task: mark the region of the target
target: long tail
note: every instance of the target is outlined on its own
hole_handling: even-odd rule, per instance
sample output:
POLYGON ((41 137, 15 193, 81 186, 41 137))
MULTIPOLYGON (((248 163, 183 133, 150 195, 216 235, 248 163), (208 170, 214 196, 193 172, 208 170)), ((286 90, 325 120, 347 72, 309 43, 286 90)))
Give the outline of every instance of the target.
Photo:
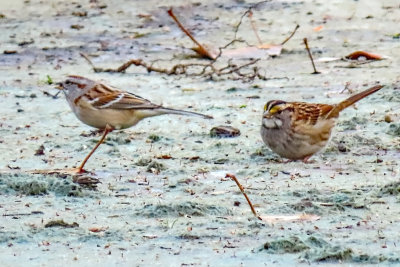
POLYGON ((356 102, 371 94, 372 94, 384 87, 383 85, 377 85, 375 86, 355 95, 354 95, 334 106, 334 107, 327 116, 327 118, 333 118, 338 117, 339 113, 344 109, 350 106, 356 102))
POLYGON ((162 114, 172 114, 190 116, 198 116, 207 119, 213 119, 213 117, 208 115, 203 114, 189 111, 180 110, 169 108, 161 107, 156 110, 162 114))

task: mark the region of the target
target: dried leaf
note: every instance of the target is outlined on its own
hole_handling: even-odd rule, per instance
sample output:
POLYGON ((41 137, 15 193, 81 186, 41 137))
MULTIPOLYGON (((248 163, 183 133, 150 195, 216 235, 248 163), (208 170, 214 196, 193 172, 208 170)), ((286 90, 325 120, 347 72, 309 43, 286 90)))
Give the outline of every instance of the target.
POLYGON ((159 159, 170 159, 173 157, 170 155, 160 155, 155 158, 159 159))
POLYGON ((108 227, 92 227, 88 229, 90 232, 94 232, 95 233, 104 231, 108 229, 108 227))
POLYGON ((363 51, 356 51, 344 57, 347 59, 356 60, 357 60, 361 58, 364 58, 368 60, 380 60, 384 58, 380 55, 370 53, 363 51))
POLYGON ((319 25, 321 26, 318 26, 314 28, 313 27, 313 31, 318 32, 322 30, 323 29, 323 25, 319 25))

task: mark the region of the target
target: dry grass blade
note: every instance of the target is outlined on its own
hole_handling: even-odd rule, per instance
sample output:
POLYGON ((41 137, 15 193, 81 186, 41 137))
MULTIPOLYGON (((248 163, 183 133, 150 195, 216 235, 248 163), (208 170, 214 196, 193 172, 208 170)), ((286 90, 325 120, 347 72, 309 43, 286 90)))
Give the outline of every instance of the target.
POLYGON ((195 49, 196 52, 202 56, 213 60, 216 58, 216 55, 214 55, 207 50, 203 45, 196 40, 193 36, 181 23, 177 18, 173 12, 172 8, 171 8, 167 11, 170 17, 175 21, 180 29, 197 45, 198 49, 195 49))
POLYGON ((250 10, 248 14, 248 16, 250 19, 251 26, 260 45, 262 45, 262 42, 260 37, 259 37, 256 25, 253 19, 253 12, 250 10))
POLYGON ((293 31, 281 44, 282 46, 292 38, 296 32, 300 27, 300 25, 296 25, 295 29, 293 31))
POLYGON ((314 62, 310 49, 308 45, 308 41, 307 38, 304 38, 303 40, 307 51, 313 67, 314 71, 312 74, 319 74, 321 73, 317 71, 315 66, 314 62))
POLYGON ((250 207, 252 212, 256 218, 260 220, 271 224, 281 222, 285 222, 306 221, 315 221, 320 219, 320 217, 316 215, 310 214, 305 214, 283 215, 264 215, 262 216, 258 215, 252 203, 249 198, 245 192, 243 187, 238 180, 235 175, 231 174, 226 174, 225 178, 229 178, 233 180, 237 185, 247 201, 250 207))
POLYGON ((253 204, 252 203, 245 192, 243 187, 238 180, 235 175, 231 174, 226 174, 226 178, 230 178, 235 181, 235 182, 246 199, 249 205, 254 216, 261 220, 262 220, 260 216, 259 216, 254 208, 253 204))

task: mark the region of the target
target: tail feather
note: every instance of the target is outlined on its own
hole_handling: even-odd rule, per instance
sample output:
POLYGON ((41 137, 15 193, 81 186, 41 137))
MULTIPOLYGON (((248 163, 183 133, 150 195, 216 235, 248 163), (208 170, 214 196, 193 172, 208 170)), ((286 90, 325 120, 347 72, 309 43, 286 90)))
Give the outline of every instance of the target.
POLYGON ((372 94, 384 87, 383 85, 377 85, 375 86, 355 95, 354 95, 334 106, 334 107, 329 113, 326 118, 333 118, 338 117, 339 113, 344 109, 352 105, 363 98, 372 94))
POLYGON ((195 112, 180 110, 169 108, 162 107, 157 109, 160 113, 165 114, 172 114, 190 116, 198 116, 207 119, 213 119, 213 117, 208 115, 203 114, 195 112))

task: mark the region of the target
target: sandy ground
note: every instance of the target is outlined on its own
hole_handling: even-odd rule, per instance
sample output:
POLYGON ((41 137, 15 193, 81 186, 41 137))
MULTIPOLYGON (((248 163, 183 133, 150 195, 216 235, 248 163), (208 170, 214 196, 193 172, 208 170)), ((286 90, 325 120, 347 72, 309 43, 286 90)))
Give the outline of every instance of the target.
MULTIPOLYGON (((99 67, 116 67, 131 58, 138 58, 167 67, 184 62, 208 62, 200 59, 190 59, 192 43, 165 13, 171 5, 184 24, 204 43, 220 47, 233 39, 235 27, 251 3, 247 1, 204 1, 193 3, 186 1, 102 1, 98 3, 61 1, 4 1, 0 2, 0 68, 1 72, 0 107, 0 257, 2 266, 41 266, 68 265, 74 266, 147 265, 177 266, 184 265, 238 266, 263 265, 306 265, 313 263, 356 265, 365 263, 400 264, 400 175, 400 82, 399 38, 400 9, 398 1, 273 1, 255 8, 253 17, 264 43, 280 43, 298 23, 300 28, 279 57, 264 57, 257 64, 268 80, 236 81, 227 76, 214 79, 148 73, 139 67, 131 67, 124 73, 95 73, 79 53, 87 53, 99 67), (71 176, 29 174, 31 170, 51 170, 76 166, 100 137, 87 135, 92 129, 76 120, 63 97, 51 98, 57 92, 48 82, 48 76, 55 82, 64 80, 67 74, 79 74, 135 93, 162 105, 214 115, 213 122, 194 117, 164 116, 144 120, 134 128, 111 134, 86 166, 101 183, 93 190, 72 182, 71 176), (378 82, 387 87, 342 113, 330 143, 307 164, 300 162, 282 163, 277 155, 264 146, 259 133, 263 105, 270 99, 278 99, 326 103, 335 103, 378 82), (290 215, 306 213, 320 216, 320 220, 270 223, 255 219, 234 182, 224 177, 227 172, 238 177, 261 215, 290 215), (342 57, 359 49, 387 56, 385 60, 360 64, 344 61, 316 62, 320 75, 314 75, 302 39, 308 37, 315 58, 342 57), (230 125, 241 129, 241 137, 218 139, 210 137, 209 130, 216 125, 230 125), (40 146, 44 147, 43 153, 37 153, 40 146), (347 82, 349 90, 343 90, 347 82)), ((246 17, 237 35, 251 44, 258 44, 246 17)))

